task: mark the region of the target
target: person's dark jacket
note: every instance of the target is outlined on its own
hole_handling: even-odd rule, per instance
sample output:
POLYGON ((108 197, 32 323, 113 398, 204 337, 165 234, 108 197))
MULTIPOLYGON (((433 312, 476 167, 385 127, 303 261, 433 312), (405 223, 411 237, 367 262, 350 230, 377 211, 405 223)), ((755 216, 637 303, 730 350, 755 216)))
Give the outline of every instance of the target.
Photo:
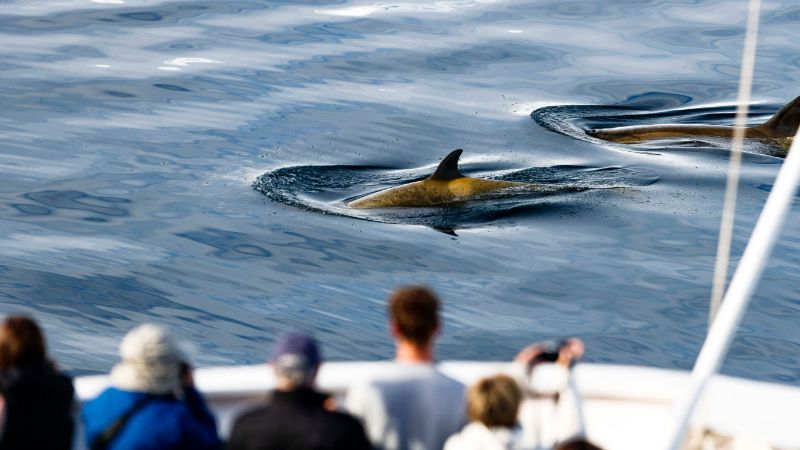
POLYGON ((67 450, 71 448, 73 439, 75 402, 74 401, 74 389, 70 378, 56 371, 49 361, 43 360, 38 362, 0 372, 0 393, 4 401, 4 417, 0 433, 0 450, 17 449, 67 450))
POLYGON ((360 421, 345 413, 329 411, 323 406, 328 396, 310 389, 301 389, 292 391, 274 391, 270 403, 245 413, 236 420, 228 444, 227 450, 372 450, 360 421))

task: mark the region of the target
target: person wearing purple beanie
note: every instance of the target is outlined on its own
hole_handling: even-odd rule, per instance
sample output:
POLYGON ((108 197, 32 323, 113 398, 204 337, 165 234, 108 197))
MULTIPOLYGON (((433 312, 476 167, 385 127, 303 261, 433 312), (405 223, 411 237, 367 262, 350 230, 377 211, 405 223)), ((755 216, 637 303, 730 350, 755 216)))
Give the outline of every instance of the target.
POLYGON ((327 406, 329 396, 314 389, 314 383, 322 358, 316 341, 309 335, 299 332, 290 332, 281 336, 275 345, 270 362, 276 378, 276 388, 267 404, 245 413, 235 421, 227 447, 230 450, 372 450, 360 421, 347 414, 330 410, 327 406))

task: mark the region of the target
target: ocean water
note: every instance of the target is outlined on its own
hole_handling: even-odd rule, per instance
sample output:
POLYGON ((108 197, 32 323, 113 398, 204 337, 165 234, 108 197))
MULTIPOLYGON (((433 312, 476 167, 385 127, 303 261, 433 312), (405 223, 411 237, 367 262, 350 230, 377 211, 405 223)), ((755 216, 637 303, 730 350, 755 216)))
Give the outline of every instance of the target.
MULTIPOLYGON (((531 341, 577 335, 586 340, 588 361, 689 369, 704 337, 727 163, 724 141, 671 141, 632 146, 587 139, 585 127, 682 122, 732 124, 747 3, 742 0, 564 1, 494 0, 285 2, 110 0, 80 1, 20 0, 0 2, 0 313, 33 313, 46 328, 52 353, 62 367, 76 374, 104 372, 116 361, 117 342, 128 329, 146 320, 170 324, 188 344, 197 366, 262 362, 277 334, 291 327, 314 331, 331 360, 373 360, 391 357, 384 298, 398 284, 423 283, 435 288, 444 301, 444 327, 437 352, 440 359, 503 360, 531 341), (346 199, 425 176, 454 148, 464 148, 461 169, 465 174, 573 187, 545 196, 503 196, 449 207, 358 212, 346 207, 346 199)), ((800 212, 793 210, 723 369, 727 374, 795 384, 800 376, 800 298, 800 212)), ((800 93, 800 3, 787 1, 764 1, 753 95, 752 123, 761 122, 800 93)), ((783 160, 758 143, 749 143, 743 167, 733 249, 735 265, 783 160)))

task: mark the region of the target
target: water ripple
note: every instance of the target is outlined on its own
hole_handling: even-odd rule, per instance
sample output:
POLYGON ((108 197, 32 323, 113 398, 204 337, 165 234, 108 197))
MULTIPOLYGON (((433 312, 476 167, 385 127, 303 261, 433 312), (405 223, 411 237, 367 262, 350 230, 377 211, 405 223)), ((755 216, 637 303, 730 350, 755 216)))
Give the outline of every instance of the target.
MULTIPOLYGON (((579 334, 587 338, 588 360, 687 368, 703 338, 726 163, 718 142, 665 142, 633 146, 613 145, 588 138, 586 128, 642 123, 732 123, 746 5, 738 0, 662 1, 462 0, 382 2, 347 0, 290 1, 108 0, 89 2, 7 0, 0 7, 0 253, 0 312, 26 311, 42 319, 61 366, 80 373, 109 370, 121 334, 137 322, 156 319, 174 326, 194 342, 197 365, 261 362, 267 345, 287 326, 314 329, 331 359, 378 359, 391 354, 391 342, 385 333, 385 296, 396 283, 428 283, 444 298, 446 326, 438 348, 441 359, 508 358, 531 340, 579 334), (446 208, 356 212, 342 204, 348 198, 428 176, 441 148, 476 149, 464 164, 470 175, 575 186, 581 191, 543 196, 508 196, 446 208), (534 108, 550 105, 534 114, 541 127, 526 117, 534 108), (457 229, 458 238, 429 229, 457 229)), ((787 382, 797 381, 797 299, 800 213, 793 212, 724 371, 730 373, 787 382)), ((765 2, 760 37, 752 121, 761 121, 797 92, 799 11, 795 1, 765 2)), ((740 254, 781 162, 752 147, 743 164, 734 254, 740 254)))

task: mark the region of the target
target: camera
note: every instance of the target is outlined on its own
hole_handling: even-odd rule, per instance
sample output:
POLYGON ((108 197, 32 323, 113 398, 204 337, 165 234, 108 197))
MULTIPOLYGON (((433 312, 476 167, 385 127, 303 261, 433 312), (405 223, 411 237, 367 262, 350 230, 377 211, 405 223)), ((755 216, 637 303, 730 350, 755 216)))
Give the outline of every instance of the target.
POLYGON ((531 360, 531 365, 548 362, 550 363, 558 361, 559 356, 561 347, 565 344, 562 342, 557 344, 553 342, 547 342, 545 346, 544 350, 531 360))
POLYGON ((537 398, 542 399, 546 398, 558 402, 560 392, 563 392, 566 388, 566 384, 569 377, 569 367, 557 363, 561 354, 561 349, 566 345, 566 341, 559 342, 546 342, 542 345, 541 350, 537 355, 530 360, 527 367, 526 388, 529 394, 537 398))
POLYGON ((536 362, 557 362, 559 355, 559 351, 546 351, 539 354, 535 359, 536 362))

